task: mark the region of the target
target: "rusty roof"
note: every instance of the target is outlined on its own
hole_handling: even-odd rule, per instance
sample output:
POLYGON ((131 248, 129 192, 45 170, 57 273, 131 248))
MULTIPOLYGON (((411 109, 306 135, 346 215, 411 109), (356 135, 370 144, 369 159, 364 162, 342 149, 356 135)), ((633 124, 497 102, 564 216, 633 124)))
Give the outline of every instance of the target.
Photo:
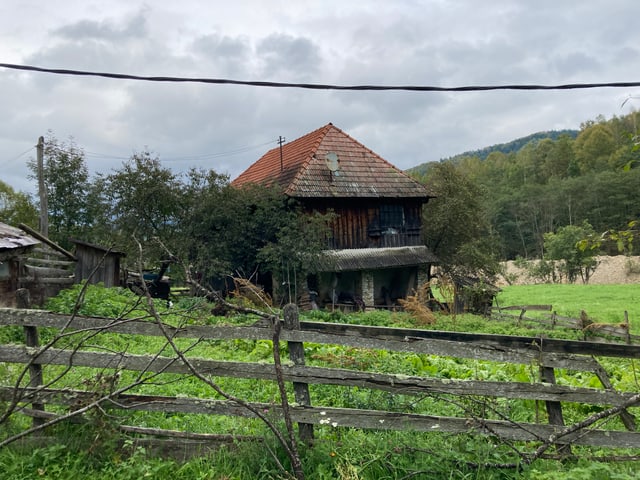
POLYGON ((323 271, 329 271, 333 272, 365 270, 385 268, 402 267, 432 263, 436 263, 437 259, 429 249, 425 246, 408 246, 404 247, 371 248, 336 250, 331 250, 323 252, 327 259, 327 265, 319 270, 323 271))
POLYGON ((231 185, 240 186, 252 183, 272 185, 276 184, 281 186, 286 194, 295 198, 421 198, 426 199, 434 196, 426 187, 330 123, 293 141, 282 145, 282 158, 279 146, 270 150, 234 180, 231 185))
POLYGON ((22 230, 0 222, 0 250, 6 250, 18 248, 24 248, 41 243, 39 241, 22 230))

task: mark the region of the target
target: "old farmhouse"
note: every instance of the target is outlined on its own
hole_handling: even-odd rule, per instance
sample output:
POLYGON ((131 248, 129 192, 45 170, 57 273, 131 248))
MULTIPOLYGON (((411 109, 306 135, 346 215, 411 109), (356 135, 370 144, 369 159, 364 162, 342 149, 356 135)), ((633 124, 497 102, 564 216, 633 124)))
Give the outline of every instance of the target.
POLYGON ((280 185, 284 194, 298 200, 307 211, 325 213, 331 209, 337 215, 326 250, 327 267, 308 278, 308 290, 317 293, 316 303, 320 306, 332 305, 377 307, 392 306, 397 299, 404 298, 429 277, 430 265, 437 261, 422 241, 422 205, 433 196, 427 188, 330 123, 295 140, 270 150, 233 181, 232 185, 238 187, 252 183, 280 185))

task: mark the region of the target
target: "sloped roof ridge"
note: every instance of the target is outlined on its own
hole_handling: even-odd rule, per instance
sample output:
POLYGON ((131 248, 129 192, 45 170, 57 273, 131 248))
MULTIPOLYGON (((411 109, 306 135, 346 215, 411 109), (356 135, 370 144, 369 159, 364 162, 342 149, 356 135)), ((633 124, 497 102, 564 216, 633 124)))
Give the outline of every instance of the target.
POLYGON ((235 187, 253 183, 262 183, 268 185, 279 185, 285 194, 292 197, 325 198, 388 198, 427 198, 432 196, 426 187, 406 173, 332 123, 329 123, 290 142, 270 150, 232 182, 235 187), (339 153, 341 162, 340 175, 331 175, 321 157, 334 150, 339 153))
MULTIPOLYGON (((314 152, 317 150, 327 133, 333 125, 329 122, 328 124, 282 145, 284 163, 284 167, 296 169, 296 176, 307 168, 314 152)), ((241 185, 254 182, 261 183, 269 177, 270 171, 264 172, 262 170, 279 157, 281 147, 277 146, 267 151, 260 159, 239 175, 231 184, 241 185)), ((277 182, 281 175, 275 175, 273 179, 277 182)), ((288 180, 285 184, 290 185, 293 180, 288 180)))
POLYGON ((400 169, 391 163, 379 154, 369 148, 356 139, 340 129, 340 128, 334 126, 334 128, 347 137, 356 144, 370 153, 374 156, 381 160, 386 164, 402 174, 411 178, 410 176, 400 169))
POLYGON ((301 140, 306 140, 315 135, 316 137, 312 148, 308 153, 304 160, 301 162, 300 167, 286 189, 288 191, 292 190, 292 187, 297 184, 297 182, 306 172, 306 170, 310 163, 311 159, 318 149, 329 131, 333 129, 343 133, 342 130, 334 126, 331 122, 317 129, 291 142, 293 144, 301 140))
POLYGON ((305 159, 303 164, 302 162, 293 179, 286 185, 285 190, 289 195, 295 192, 298 187, 301 180, 306 174, 313 155, 317 151, 329 132, 333 131, 342 136, 349 142, 355 146, 373 157, 379 162, 413 183, 420 186, 420 183, 405 172, 397 167, 380 155, 335 125, 330 123, 298 139, 292 143, 302 139, 307 139, 311 136, 318 135, 313 149, 309 151, 309 155, 305 159), (322 132, 321 136, 317 132, 322 132))

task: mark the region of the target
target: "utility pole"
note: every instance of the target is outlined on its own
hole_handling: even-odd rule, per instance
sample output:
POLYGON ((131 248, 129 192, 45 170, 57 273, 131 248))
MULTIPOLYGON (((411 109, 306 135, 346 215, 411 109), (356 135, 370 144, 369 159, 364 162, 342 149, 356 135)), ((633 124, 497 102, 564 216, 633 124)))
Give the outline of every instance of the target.
POLYGON ((281 171, 283 171, 283 153, 282 146, 286 139, 284 138, 286 137, 279 136, 278 142, 280 150, 280 157, 281 171))
POLYGON ((48 237, 48 205, 46 188, 44 180, 44 167, 43 163, 44 153, 44 137, 40 136, 38 140, 37 149, 37 166, 38 188, 40 208, 39 228, 40 232, 43 236, 48 237))

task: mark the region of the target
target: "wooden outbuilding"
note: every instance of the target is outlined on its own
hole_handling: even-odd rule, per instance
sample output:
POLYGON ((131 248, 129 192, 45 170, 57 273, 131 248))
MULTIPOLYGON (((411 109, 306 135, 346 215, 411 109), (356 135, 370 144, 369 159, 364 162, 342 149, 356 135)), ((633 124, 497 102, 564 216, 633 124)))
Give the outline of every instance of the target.
POLYGON ((21 224, 18 228, 0 223, 0 284, 0 297, 2 302, 7 305, 14 305, 15 293, 18 289, 25 289, 29 291, 31 306, 42 306, 47 299, 55 295, 61 290, 73 284, 74 280, 75 256, 27 225, 21 224))
POLYGON ((0 222, 0 306, 15 306, 15 301, 16 291, 21 287, 20 282, 20 278, 25 276, 24 256, 41 242, 29 235, 24 231, 0 222))
POLYGON ((122 252, 76 239, 70 239, 75 246, 74 250, 77 260, 75 272, 76 284, 85 279, 88 283, 94 284, 103 283, 105 287, 115 287, 124 285, 123 276, 121 272, 121 259, 127 255, 122 252))

